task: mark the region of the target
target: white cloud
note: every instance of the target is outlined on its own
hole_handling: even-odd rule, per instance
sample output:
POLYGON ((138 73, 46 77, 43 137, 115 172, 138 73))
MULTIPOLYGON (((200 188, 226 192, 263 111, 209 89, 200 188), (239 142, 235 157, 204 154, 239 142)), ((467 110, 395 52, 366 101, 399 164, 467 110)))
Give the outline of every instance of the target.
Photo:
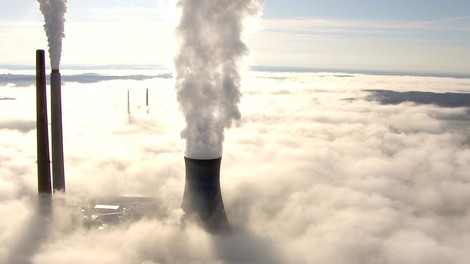
POLYGON ((306 33, 321 32, 336 32, 345 34, 350 33, 366 33, 363 31, 372 31, 379 32, 390 31, 419 30, 433 31, 438 30, 444 30, 468 32, 470 29, 466 24, 460 22, 467 22, 470 18, 470 17, 459 17, 455 18, 450 18, 435 20, 424 21, 408 20, 376 20, 354 19, 326 19, 304 18, 276 19, 272 19, 264 20, 263 24, 265 29, 270 31, 289 32, 297 33, 302 32, 306 33))
MULTIPOLYGON (((241 108, 243 119, 237 126, 227 131, 222 162, 222 189, 227 215, 237 232, 231 236, 212 237, 193 225, 180 231, 181 202, 184 185, 183 151, 185 142, 178 136, 184 125, 176 101, 172 80, 166 79, 108 81, 88 84, 68 83, 63 87, 65 152, 67 189, 67 201, 83 195, 110 194, 146 195, 156 197, 161 203, 159 218, 144 220, 107 230, 86 229, 73 222, 76 207, 60 205, 57 198, 51 223, 55 223, 47 237, 42 238, 42 246, 29 251, 34 263, 70 262, 131 263, 251 262, 268 263, 465 263, 470 256, 466 247, 470 243, 468 173, 470 164, 469 111, 463 108, 445 108, 407 103, 396 105, 382 105, 362 99, 368 94, 363 89, 415 90, 439 92, 450 91, 469 92, 470 79, 392 76, 328 73, 280 73, 249 72, 244 80, 241 108), (146 113, 144 91, 148 86, 150 93, 150 112, 146 113), (131 91, 131 125, 127 113, 127 89, 131 91)), ((6 262, 11 249, 22 249, 22 235, 34 213, 34 200, 36 189, 35 132, 21 129, 23 120, 32 120, 19 111, 13 111, 27 106, 35 91, 32 87, 16 89, 1 87, 13 101, 0 101, 0 112, 9 114, 0 120, 0 137, 2 148, 0 155, 0 226, 4 231, 0 236, 0 262, 6 262)), ((34 109, 27 114, 34 116, 34 109)))

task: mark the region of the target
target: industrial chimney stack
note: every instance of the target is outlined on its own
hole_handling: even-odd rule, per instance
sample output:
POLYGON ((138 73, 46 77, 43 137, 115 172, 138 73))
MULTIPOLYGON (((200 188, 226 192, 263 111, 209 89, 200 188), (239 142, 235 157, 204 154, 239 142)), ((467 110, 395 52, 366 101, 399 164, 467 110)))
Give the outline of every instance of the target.
POLYGON ((185 157, 186 181, 182 204, 182 208, 185 213, 185 218, 194 219, 198 219, 201 223, 209 232, 216 233, 221 233, 228 232, 230 229, 222 198, 220 186, 220 172, 221 158, 206 160, 193 159, 185 157))
POLYGON ((61 94, 61 75, 58 69, 52 69, 51 77, 51 116, 52 160, 53 186, 53 191, 60 191, 65 192, 64 162, 63 147, 62 119, 61 94))
POLYGON ((47 109, 46 83, 45 64, 45 54, 44 50, 37 50, 36 54, 36 111, 37 117, 36 121, 37 127, 37 155, 38 177, 38 190, 39 194, 52 194, 50 165, 49 144, 47 109))

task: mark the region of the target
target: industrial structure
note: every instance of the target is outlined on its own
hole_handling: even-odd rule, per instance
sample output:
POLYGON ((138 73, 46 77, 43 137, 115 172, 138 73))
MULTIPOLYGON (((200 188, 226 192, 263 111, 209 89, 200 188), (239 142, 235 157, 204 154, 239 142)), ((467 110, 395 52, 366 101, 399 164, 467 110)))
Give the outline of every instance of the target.
POLYGON ((229 223, 225 211, 220 186, 220 172, 221 158, 205 160, 193 159, 185 157, 185 166, 186 176, 184 193, 181 207, 185 213, 185 219, 190 219, 199 221, 209 232, 216 233, 224 233, 230 231, 229 223))
POLYGON ((44 50, 36 50, 36 112, 37 116, 36 120, 37 130, 37 155, 38 177, 38 192, 41 194, 48 194, 52 193, 51 178, 49 144, 48 122, 47 113, 47 100, 46 85, 45 62, 45 54, 44 50))
POLYGON ((65 192, 65 186, 64 167, 63 148, 62 121, 61 92, 61 76, 58 69, 53 69, 50 76, 51 80, 51 130, 52 152, 52 179, 51 176, 49 145, 48 119, 47 116, 47 101, 45 65, 45 54, 44 50, 36 50, 36 90, 37 112, 37 153, 38 175, 38 193, 51 193, 57 191, 65 192))
MULTIPOLYGON (((47 103, 44 50, 36 50, 37 115, 38 192, 49 194, 56 191, 65 192, 64 162, 62 118, 61 87, 61 75, 58 69, 52 69, 51 77, 51 130, 52 152, 52 179, 50 169, 48 125, 47 116, 47 103)), ((201 160, 184 157, 186 177, 183 198, 181 207, 185 213, 183 223, 188 220, 196 220, 208 231, 214 233, 225 233, 231 230, 224 207, 220 186, 220 174, 221 158, 201 160)), ((130 198, 120 197, 122 198, 109 200, 105 202, 93 203, 82 208, 86 225, 103 227, 111 223, 119 223, 145 215, 144 211, 151 208, 155 209, 155 201, 150 198, 140 198, 134 197, 130 198)), ((148 110, 148 89, 146 95, 146 102, 148 110)), ((128 101, 128 112, 130 112, 128 101)))
POLYGON ((58 69, 52 69, 52 72, 50 76, 51 82, 51 130, 52 152, 52 162, 53 188, 54 192, 59 191, 65 192, 64 158, 63 149, 63 141, 62 118, 61 88, 61 75, 58 69))

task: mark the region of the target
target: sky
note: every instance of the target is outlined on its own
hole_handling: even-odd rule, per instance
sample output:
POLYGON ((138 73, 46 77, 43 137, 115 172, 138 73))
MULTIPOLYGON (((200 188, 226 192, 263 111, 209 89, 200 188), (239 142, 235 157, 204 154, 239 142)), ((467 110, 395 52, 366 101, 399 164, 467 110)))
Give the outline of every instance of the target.
MULTIPOLYGON (((411 72, 470 74, 470 61, 463 58, 470 57, 470 17, 466 10, 470 10, 470 2, 463 0, 418 0, 406 1, 364 0, 352 1, 342 0, 328 1, 324 0, 310 1, 296 0, 292 1, 266 0, 261 20, 252 19, 247 23, 245 40, 251 51, 246 64, 263 66, 296 67, 411 72)), ((62 64, 89 64, 93 65, 114 64, 143 64, 171 66, 177 49, 174 39, 174 30, 178 21, 178 13, 175 9, 175 1, 161 0, 145 0, 133 1, 115 0, 99 1, 86 0, 82 1, 68 1, 62 64)), ((40 48, 47 49, 45 34, 42 28, 43 18, 35 1, 19 0, 0 3, 1 64, 31 64, 34 50, 40 48)))

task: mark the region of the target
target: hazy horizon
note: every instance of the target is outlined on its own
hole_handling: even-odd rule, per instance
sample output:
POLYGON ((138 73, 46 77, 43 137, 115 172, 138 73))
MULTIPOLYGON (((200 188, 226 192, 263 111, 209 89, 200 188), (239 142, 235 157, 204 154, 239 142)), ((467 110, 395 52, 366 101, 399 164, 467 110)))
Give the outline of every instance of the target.
MULTIPOLYGON (((250 65, 247 67, 242 67, 242 71, 254 71, 277 72, 325 72, 348 73, 354 73, 376 75, 414 76, 444 77, 463 78, 470 78, 470 74, 450 72, 439 72, 417 71, 397 71, 387 70, 361 69, 331 68, 311 67, 289 66, 250 65)), ((89 70, 92 74, 94 69, 124 69, 134 70, 143 69, 158 69, 167 71, 173 73, 174 69, 170 66, 166 66, 157 64, 63 64, 60 68, 61 70, 76 69, 89 70)), ((35 69, 35 64, 0 64, 0 69, 13 70, 31 70, 35 69)), ((50 66, 46 65, 46 74, 51 70, 50 66)))

